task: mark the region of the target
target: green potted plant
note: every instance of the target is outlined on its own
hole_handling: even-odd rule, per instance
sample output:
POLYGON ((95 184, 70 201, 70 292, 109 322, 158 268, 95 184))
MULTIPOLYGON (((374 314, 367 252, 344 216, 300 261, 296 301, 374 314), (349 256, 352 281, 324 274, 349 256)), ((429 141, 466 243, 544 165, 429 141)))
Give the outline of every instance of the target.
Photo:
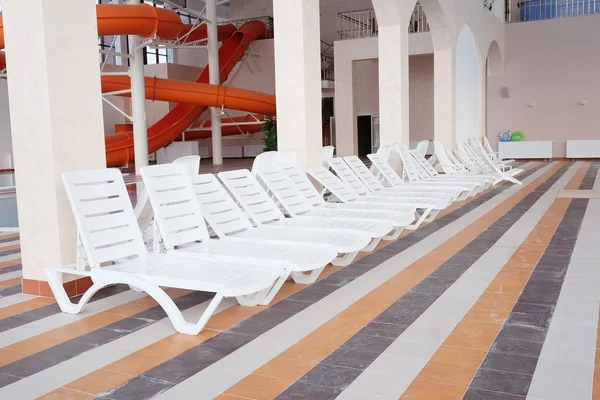
POLYGON ((276 117, 272 117, 266 116, 265 118, 265 122, 263 126, 262 131, 264 134, 264 152, 271 151, 277 151, 277 128, 276 117))

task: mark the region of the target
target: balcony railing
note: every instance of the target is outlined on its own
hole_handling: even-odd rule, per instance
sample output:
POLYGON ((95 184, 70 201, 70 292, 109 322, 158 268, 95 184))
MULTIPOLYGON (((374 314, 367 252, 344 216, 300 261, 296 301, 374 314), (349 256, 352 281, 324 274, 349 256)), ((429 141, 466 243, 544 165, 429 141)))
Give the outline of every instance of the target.
POLYGON ((596 14, 600 14, 600 0, 525 0, 519 2, 519 16, 518 21, 528 21, 552 19, 579 16, 596 14))
MULTIPOLYGON (((365 38, 378 36, 378 25, 374 9, 361 11, 339 13, 336 20, 337 36, 337 40, 343 40, 365 38)), ((429 26, 427 18, 421 5, 417 3, 414 9, 409 26, 409 33, 425 32, 429 32, 429 26)))

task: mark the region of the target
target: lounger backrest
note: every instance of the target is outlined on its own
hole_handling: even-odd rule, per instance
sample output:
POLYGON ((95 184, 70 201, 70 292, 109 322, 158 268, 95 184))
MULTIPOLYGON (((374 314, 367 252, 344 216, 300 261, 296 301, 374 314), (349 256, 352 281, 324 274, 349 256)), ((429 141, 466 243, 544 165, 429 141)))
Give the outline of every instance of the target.
POLYGON ((320 184, 333 194, 336 198, 344 203, 353 201, 359 198, 356 192, 355 192, 346 184, 325 167, 317 167, 309 169, 308 173, 320 184))
POLYGON ((322 155, 323 161, 326 161, 330 159, 334 158, 335 147, 333 146, 324 146, 322 149, 322 155))
POLYGON ((309 179, 304 171, 295 163, 290 163, 288 162, 282 163, 280 158, 278 165, 303 195, 313 206, 323 205, 324 201, 321 195, 309 179))
POLYGON ((203 215, 206 220, 215 233, 220 237, 235 233, 244 231, 253 228, 251 223, 226 190, 219 182, 215 176, 211 174, 203 174, 191 177, 196 198, 202 210, 203 215))
POLYGON ((217 175, 221 181, 235 199, 249 215, 255 224, 265 224, 276 221, 283 220, 285 217, 274 201, 269 196, 262 186, 251 173, 249 170, 238 170, 234 171, 222 172, 217 175))
POLYGON ((490 143, 487 137, 485 136, 483 136, 483 143, 487 152, 489 155, 493 155, 496 154, 492 148, 490 143))
POLYGON ((437 176, 438 173, 435 169, 425 157, 420 155, 413 151, 412 153, 413 157, 418 164, 426 171, 429 176, 437 176))
POLYGON ((277 164, 278 154, 276 151, 265 152, 260 154, 255 157, 252 168, 252 173, 256 173, 262 166, 273 165, 277 164))
POLYGON ((426 156, 429 144, 429 141, 427 140, 422 140, 424 141, 420 141, 417 146, 416 151, 420 156, 424 157, 426 156))
POLYGON ((187 156, 176 159, 171 163, 176 164, 181 164, 185 166, 187 173, 188 171, 189 176, 196 176, 199 172, 201 157, 197 155, 193 155, 191 156, 187 156))
POLYGON ((276 165, 262 165, 255 173, 260 183, 269 190, 288 213, 293 216, 307 213, 315 209, 311 203, 302 193, 281 168, 276 165))
POLYGON ((146 250, 121 173, 118 169, 103 169, 99 170, 78 171, 63 174, 62 178, 78 229, 78 233, 91 268, 99 268, 101 263, 117 260, 128 257, 145 255, 146 250))
POLYGON ((348 165, 362 181, 371 191, 378 191, 383 189, 383 185, 381 183, 369 169, 362 161, 359 157, 355 156, 348 156, 343 159, 348 165))
POLYGON ((413 158, 407 145, 401 145, 397 144, 393 146, 399 155, 402 161, 404 171, 410 182, 416 182, 421 178, 415 162, 413 158))
POLYGON ((341 180, 349 186, 359 195, 365 195, 369 193, 369 190, 360 179, 344 161, 342 158, 332 158, 324 161, 334 172, 341 180))
POLYGON ((446 152, 446 150, 441 142, 437 141, 434 141, 435 154, 437 157, 439 163, 446 174, 453 174, 456 169, 446 152))
POLYGON ((209 239, 209 235, 204 220, 201 208, 196 198, 190 175, 189 165, 171 163, 145 167, 140 170, 154 213, 154 218, 159 228, 166 250, 172 250, 181 245, 209 239))
POLYGON ((367 157, 372 161, 372 165, 379 175, 382 176, 386 183, 391 186, 399 186, 404 184, 404 182, 400 176, 396 172, 385 160, 385 159, 378 154, 369 154, 367 157))

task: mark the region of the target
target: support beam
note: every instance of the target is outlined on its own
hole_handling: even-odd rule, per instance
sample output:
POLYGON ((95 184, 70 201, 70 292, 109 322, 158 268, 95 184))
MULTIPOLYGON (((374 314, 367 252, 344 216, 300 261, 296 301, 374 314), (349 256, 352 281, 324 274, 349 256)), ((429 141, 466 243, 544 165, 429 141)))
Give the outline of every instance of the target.
MULTIPOLYGON (((3 5, 4 26, 10 76, 8 82, 10 116, 14 154, 23 277, 30 280, 45 281, 44 268, 70 264, 76 262, 76 228, 67 197, 60 176, 66 171, 105 168, 104 135, 100 74, 97 49, 98 38, 95 0, 4 0, 3 5)), ((32 293, 30 285, 23 285, 24 291, 32 293)))
POLYGON ((409 143, 409 65, 408 32, 402 23, 386 26, 380 26, 378 42, 379 52, 379 98, 380 120, 380 145, 388 145, 398 142, 405 144, 409 143))
MULTIPOLYGON (((144 64, 143 55, 142 40, 139 36, 131 35, 129 38, 130 66, 132 116, 134 142, 135 174, 140 175, 140 169, 148 165, 148 139, 146 115, 145 82, 144 64)), ((129 4, 141 4, 143 0, 129 0, 129 4)))
POLYGON ((478 66, 478 89, 479 93, 478 96, 478 138, 480 139, 487 135, 487 81, 488 73, 487 58, 480 58, 478 66))
MULTIPOLYGON (((220 73, 218 47, 217 18, 217 9, 216 0, 206 0, 206 7, 208 20, 208 54, 209 76, 209 83, 213 85, 220 85, 220 73)), ((211 107, 211 121, 213 165, 223 165, 223 160, 222 149, 223 145, 222 138, 222 131, 220 113, 220 109, 215 107, 211 107)))
POLYGON ((297 151, 298 162, 304 169, 321 165, 322 130, 322 108, 320 58, 320 23, 319 0, 273 0, 275 29, 276 34, 274 40, 277 112, 278 149, 293 149, 297 151))

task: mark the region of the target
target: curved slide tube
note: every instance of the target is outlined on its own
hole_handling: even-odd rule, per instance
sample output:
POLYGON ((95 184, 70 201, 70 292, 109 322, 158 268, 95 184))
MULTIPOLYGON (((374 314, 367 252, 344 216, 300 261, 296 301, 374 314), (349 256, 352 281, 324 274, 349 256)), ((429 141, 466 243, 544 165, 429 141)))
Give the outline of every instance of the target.
MULTIPOLYGON (((212 85, 208 85, 209 72, 208 65, 194 82, 184 82, 167 80, 156 78, 146 78, 146 97, 150 99, 175 102, 179 103, 159 121, 148 129, 148 148, 150 153, 170 144, 181 136, 184 131, 200 116, 207 106, 224 107, 239 110, 271 115, 275 114, 275 101, 273 96, 245 90, 212 85)), ((192 26, 183 24, 176 12, 146 5, 97 5, 98 35, 118 35, 133 34, 145 37, 157 36, 162 39, 170 40, 180 38, 187 42, 205 39, 207 34, 206 26, 201 26, 190 32, 192 26)), ((219 39, 224 42, 219 49, 220 71, 220 82, 225 82, 251 42, 266 37, 266 27, 263 22, 254 21, 244 24, 237 32, 232 24, 219 27, 219 39)), ((108 167, 119 167, 134 161, 133 132, 122 132, 106 137, 106 161, 108 167)), ((108 92, 130 88, 128 77, 103 76, 102 81, 102 91, 108 92)), ((4 47, 3 23, 0 16, 0 49, 4 47)), ((207 137, 205 132, 191 133, 193 137, 207 137)), ((229 129, 223 134, 238 134, 237 130, 229 129)), ((0 69, 4 68, 2 58, 0 58, 0 69)))

